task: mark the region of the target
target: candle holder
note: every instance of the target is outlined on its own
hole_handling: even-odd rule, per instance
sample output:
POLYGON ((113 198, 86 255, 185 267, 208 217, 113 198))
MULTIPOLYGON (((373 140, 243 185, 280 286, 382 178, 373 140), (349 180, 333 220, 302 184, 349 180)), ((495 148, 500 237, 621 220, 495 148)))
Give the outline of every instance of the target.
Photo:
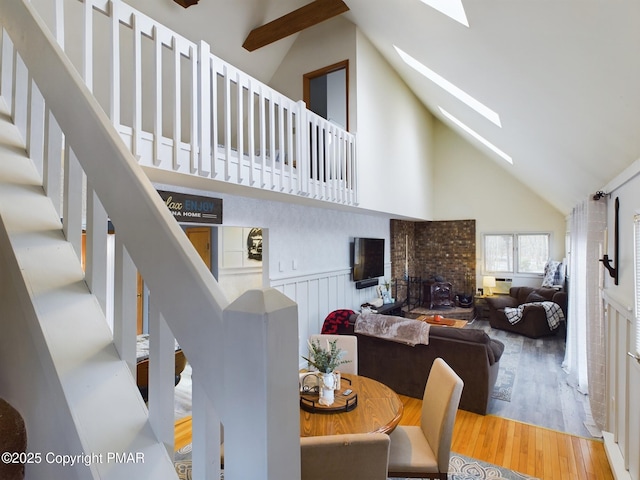
POLYGON ((618 262, 619 254, 618 250, 619 246, 619 227, 618 223, 619 215, 619 197, 616 196, 614 210, 614 260, 610 259, 608 254, 606 252, 599 261, 603 263, 604 268, 608 271, 610 275, 614 280, 615 285, 618 285, 619 266, 618 262))

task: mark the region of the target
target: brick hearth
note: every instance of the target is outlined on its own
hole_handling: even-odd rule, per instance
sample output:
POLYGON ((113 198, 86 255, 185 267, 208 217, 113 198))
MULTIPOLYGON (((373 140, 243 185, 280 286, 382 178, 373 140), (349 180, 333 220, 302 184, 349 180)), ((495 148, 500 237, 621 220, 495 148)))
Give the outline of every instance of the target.
MULTIPOLYGON (((443 280, 452 284, 454 294, 463 293, 474 294, 476 273, 476 220, 436 221, 416 222, 397 220, 391 220, 390 230, 391 236, 391 246, 392 278, 403 279, 405 272, 405 265, 408 264, 408 275, 412 277, 421 277, 424 281, 437 276, 441 276, 443 280), (471 285, 467 286, 465 282, 466 278, 471 278, 471 285), (465 286, 471 291, 465 292, 465 286)), ((405 292, 398 291, 398 298, 405 299, 405 292)))
POLYGON ((446 318, 451 318, 470 321, 474 319, 474 308, 461 308, 457 307, 444 309, 435 309, 431 310, 423 307, 417 307, 407 311, 406 307, 403 307, 403 313, 406 318, 415 318, 422 315, 427 315, 431 316, 435 315, 439 315, 446 318))

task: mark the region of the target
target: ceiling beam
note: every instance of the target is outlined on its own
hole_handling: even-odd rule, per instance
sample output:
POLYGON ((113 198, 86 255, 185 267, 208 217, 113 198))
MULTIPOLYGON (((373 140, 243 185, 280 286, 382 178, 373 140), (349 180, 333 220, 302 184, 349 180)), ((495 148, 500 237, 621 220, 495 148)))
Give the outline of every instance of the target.
POLYGON ((174 0, 176 3, 185 8, 187 8, 190 6, 195 5, 197 4, 199 0, 174 0))
POLYGON ((243 46, 247 51, 253 51, 267 45, 310 27, 336 16, 346 12, 350 8, 341 0, 316 0, 311 3, 291 12, 268 23, 252 30, 244 41, 243 46))

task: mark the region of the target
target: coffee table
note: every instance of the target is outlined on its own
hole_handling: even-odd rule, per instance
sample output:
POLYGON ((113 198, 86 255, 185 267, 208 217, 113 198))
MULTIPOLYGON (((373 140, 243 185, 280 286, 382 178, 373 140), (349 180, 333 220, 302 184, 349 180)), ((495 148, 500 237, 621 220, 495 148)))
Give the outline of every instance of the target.
POLYGON ((389 433, 395 429, 399 422, 403 412, 403 403, 393 390, 382 383, 366 377, 349 374, 342 374, 341 389, 335 392, 336 397, 340 396, 346 389, 352 389, 357 396, 357 406, 349 411, 338 411, 310 412, 300 407, 300 433, 302 437, 356 433, 371 433, 376 432, 389 433), (351 380, 351 384, 343 379, 351 380))
POLYGON ((468 321, 458 319, 441 317, 440 316, 441 320, 437 320, 434 316, 425 315, 421 315, 416 318, 416 320, 424 321, 432 325, 445 326, 455 328, 463 328, 467 325, 468 321))

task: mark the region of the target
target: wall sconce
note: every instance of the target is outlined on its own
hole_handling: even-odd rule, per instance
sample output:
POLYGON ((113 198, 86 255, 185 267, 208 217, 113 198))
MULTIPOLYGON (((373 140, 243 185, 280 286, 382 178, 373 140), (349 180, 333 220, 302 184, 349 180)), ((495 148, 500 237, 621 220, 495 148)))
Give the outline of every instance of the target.
POLYGON ((483 276, 483 287, 485 291, 485 294, 490 296, 493 295, 492 291, 491 289, 495 287, 496 287, 496 278, 493 276, 483 276))
POLYGON ((593 200, 595 200, 596 201, 601 199, 602 198, 607 195, 604 191, 597 191, 593 196, 593 200))
POLYGON ((619 227, 618 223, 619 217, 619 197, 616 196, 614 210, 614 255, 613 266, 611 265, 612 261, 607 254, 608 247, 607 237, 605 237, 603 258, 599 260, 603 263, 604 268, 606 268, 610 275, 614 280, 615 285, 618 285, 619 263, 618 265, 619 253, 618 249, 619 247, 619 227))

